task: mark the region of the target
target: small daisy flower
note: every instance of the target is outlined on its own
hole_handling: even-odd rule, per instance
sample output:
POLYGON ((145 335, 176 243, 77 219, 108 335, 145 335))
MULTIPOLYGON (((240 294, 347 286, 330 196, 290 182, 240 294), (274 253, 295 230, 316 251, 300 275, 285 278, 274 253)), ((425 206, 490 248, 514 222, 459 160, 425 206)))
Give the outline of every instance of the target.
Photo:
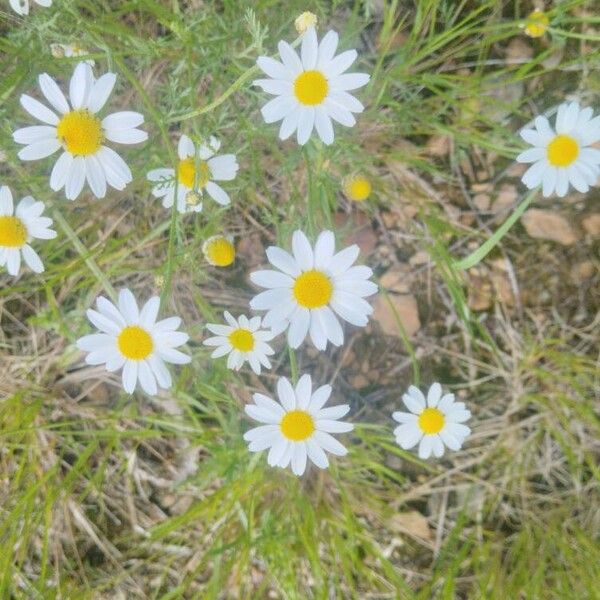
POLYGON ((293 348, 298 348, 308 333, 316 348, 325 351, 328 340, 337 347, 343 343, 344 337, 338 316, 356 326, 365 326, 373 309, 364 298, 377 292, 377 285, 368 279, 374 274, 368 266, 352 266, 359 254, 359 247, 355 244, 335 254, 335 238, 331 231, 323 231, 319 236, 313 250, 305 234, 299 230, 293 233, 292 244, 293 256, 281 248, 269 247, 266 252, 268 259, 279 271, 271 270, 258 271, 251 274, 251 280, 257 285, 268 289, 254 297, 250 303, 252 310, 268 310, 263 323, 278 333, 287 329, 288 344, 293 348))
POLYGON ((548 15, 538 8, 531 12, 525 20, 524 31, 526 35, 532 38, 538 38, 543 36, 546 32, 549 26, 550 22, 548 15))
POLYGON ((317 24, 317 17, 313 12, 307 11, 301 14, 295 19, 294 24, 296 31, 301 35, 305 33, 308 29, 312 27, 316 28, 317 24))
POLYGON ((453 450, 459 450, 467 436, 471 433, 471 429, 464 424, 471 416, 470 411, 465 408, 465 404, 461 402, 455 402, 454 394, 446 394, 442 396, 442 389, 440 383, 433 383, 430 388, 426 400, 422 392, 414 386, 410 386, 407 393, 402 396, 403 401, 410 412, 393 412, 393 419, 401 423, 394 431, 398 445, 404 449, 409 449, 419 443, 418 455, 422 459, 428 459, 432 453, 437 457, 441 457, 444 453, 444 445, 453 450))
POLYGON ((24 93, 19 100, 26 111, 45 124, 40 126, 32 126, 19 129, 12 134, 15 142, 26 145, 18 154, 20 160, 29 161, 41 159, 51 155, 62 148, 62 153, 53 167, 50 178, 50 186, 55 192, 64 188, 68 200, 77 199, 86 181, 96 198, 103 198, 106 194, 107 185, 122 191, 132 180, 132 174, 128 166, 116 152, 103 143, 107 141, 125 144, 135 144, 146 140, 149 134, 136 128, 144 122, 144 117, 140 113, 128 111, 113 113, 102 119, 96 114, 103 108, 115 85, 116 77, 115 73, 106 73, 96 80, 89 64, 82 62, 75 67, 69 86, 69 102, 55 81, 45 73, 38 78, 41 91, 53 110, 24 93))
POLYGON ((307 457, 319 468, 324 469, 330 465, 325 451, 338 456, 347 455, 347 449, 330 434, 353 431, 353 424, 338 421, 351 409, 348 405, 340 405, 323 408, 332 391, 331 385, 325 385, 312 392, 312 384, 311 377, 305 373, 299 380, 294 390, 288 379, 281 377, 277 383, 278 402, 264 395, 258 393, 253 395, 254 404, 246 404, 245 411, 250 417, 264 424, 245 433, 244 438, 249 444, 249 451, 256 452, 269 448, 267 460, 269 465, 284 468, 291 464, 291 469, 295 475, 300 476, 305 472, 307 457))
POLYGON ((356 202, 361 202, 365 200, 370 196, 372 189, 371 183, 363 175, 357 175, 347 179, 344 183, 344 192, 347 198, 356 202))
MULTIPOLYGON (((207 144, 201 144, 197 148, 187 135, 182 135, 179 141, 178 148, 179 164, 177 170, 177 209, 179 213, 194 212, 201 212, 202 204, 199 199, 205 191, 220 205, 225 206, 230 203, 230 197, 216 181, 230 181, 234 179, 239 167, 234 154, 216 155, 220 148, 220 143, 215 137, 211 136, 207 144)), ((147 179, 155 184, 152 190, 153 195, 158 198, 162 198, 162 205, 166 208, 172 207, 175 199, 175 170, 171 168, 161 168, 150 171, 147 175, 147 179)))
POLYGON ((203 244, 202 251, 207 262, 213 266, 220 267, 225 267, 229 266, 234 262, 236 254, 235 247, 233 243, 233 238, 229 236, 216 235, 208 238, 203 244))
POLYGON ((86 363, 92 365, 105 364, 107 371, 112 372, 122 369, 122 382, 124 390, 130 394, 134 392, 138 382, 148 395, 157 395, 158 388, 169 389, 172 384, 172 378, 164 362, 176 364, 188 364, 192 358, 175 349, 187 342, 189 337, 186 333, 177 331, 182 321, 178 316, 156 321, 161 301, 158 296, 150 298, 140 311, 131 290, 121 289, 118 299, 118 307, 101 295, 96 302, 97 310, 89 309, 86 313, 90 322, 101 331, 97 334, 87 335, 77 340, 77 347, 81 350, 89 353, 86 357, 86 363))
POLYGON ((45 207, 44 202, 36 201, 30 196, 23 198, 14 210, 12 194, 7 186, 1 186, 0 191, 0 266, 6 266, 8 273, 13 276, 17 276, 19 272, 21 263, 21 254, 27 265, 35 272, 40 273, 44 271, 44 266, 39 256, 30 245, 31 239, 51 239, 56 237, 56 232, 50 228, 53 222, 51 218, 41 216, 45 207))
POLYGON ((298 144, 303 145, 309 140, 314 127, 325 145, 334 142, 332 119, 345 126, 350 127, 357 123, 352 113, 361 113, 365 107, 348 92, 366 85, 370 77, 363 73, 344 73, 357 58, 357 50, 348 50, 334 58, 338 43, 338 33, 329 30, 319 45, 314 27, 310 27, 303 36, 300 57, 288 43, 281 41, 278 47, 282 62, 264 56, 258 57, 257 64, 270 79, 260 79, 253 82, 266 92, 276 96, 260 110, 266 123, 282 122, 279 133, 280 139, 285 140, 296 131, 298 144))
MULTIPOLYGON (((29 14, 30 6, 30 0, 9 0, 10 5, 13 10, 18 14, 24 16, 29 14)), ((50 7, 52 4, 52 0, 34 0, 39 6, 46 7, 50 7)))
MULTIPOLYGON (((72 43, 68 44, 53 43, 50 47, 52 56, 56 58, 72 58, 84 56, 90 53, 86 49, 80 46, 76 41, 72 43)), ((95 66, 95 62, 92 58, 88 60, 84 61, 91 66, 95 66)))
POLYGON ((534 163, 521 178, 529 190, 541 184, 543 196, 548 197, 554 192, 560 197, 564 197, 567 193, 570 184, 578 191, 584 193, 597 183, 600 172, 600 150, 589 147, 600 140, 600 116, 593 117, 593 108, 581 108, 577 102, 563 103, 558 107, 555 130, 551 127, 547 118, 539 115, 534 121, 535 129, 525 129, 520 132, 521 137, 528 143, 534 146, 518 155, 516 161, 523 163, 534 163))
POLYGON ((249 363, 252 369, 258 376, 261 372, 261 365, 268 369, 272 368, 268 356, 274 354, 274 350, 266 342, 270 341, 274 336, 270 330, 261 329, 261 317, 254 317, 250 319, 243 315, 236 320, 229 312, 225 311, 223 316, 229 325, 207 324, 207 328, 216 335, 203 341, 204 345, 217 347, 210 356, 214 359, 228 354, 227 367, 236 371, 240 369, 245 362, 249 363))

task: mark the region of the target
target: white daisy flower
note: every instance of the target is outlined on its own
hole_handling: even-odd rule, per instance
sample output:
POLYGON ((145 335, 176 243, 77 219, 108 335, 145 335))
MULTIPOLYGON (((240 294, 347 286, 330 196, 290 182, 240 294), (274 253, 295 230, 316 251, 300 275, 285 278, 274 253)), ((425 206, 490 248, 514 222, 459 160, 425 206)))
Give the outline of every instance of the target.
POLYGON ((600 140, 600 116, 593 117, 593 108, 581 108, 577 102, 561 104, 558 108, 554 132, 547 118, 539 115, 534 121, 535 129, 524 129, 519 133, 523 139, 534 146, 518 155, 516 161, 524 163, 534 163, 522 177, 522 181, 530 190, 541 184, 544 198, 555 192, 560 197, 564 197, 567 193, 570 183, 578 192, 586 193, 592 185, 597 184, 600 173, 600 150, 589 147, 600 140))
MULTIPOLYGON (((54 43, 50 45, 52 55, 56 58, 61 58, 65 57, 70 58, 85 56, 89 54, 88 50, 82 47, 77 42, 73 42, 68 44, 54 43)), ((95 62, 93 59, 89 59, 84 61, 94 68, 95 62)))
POLYGON ((156 322, 161 300, 156 296, 149 299, 140 311, 132 292, 126 288, 119 292, 118 307, 101 295, 96 302, 98 311, 91 309, 87 310, 88 319, 99 329, 101 333, 84 336, 77 341, 77 347, 81 350, 89 353, 86 357, 86 363, 93 365, 105 364, 107 371, 112 372, 122 368, 122 382, 124 390, 129 394, 133 393, 139 381, 143 390, 150 395, 155 395, 158 387, 168 389, 172 384, 172 378, 164 362, 176 364, 186 364, 192 361, 190 357, 175 349, 188 341, 189 337, 186 333, 177 330, 181 323, 180 317, 171 317, 156 322))
MULTIPOLYGON (((30 0, 9 0, 10 5, 13 10, 18 14, 24 16, 29 14, 30 6, 30 0)), ((46 7, 50 7, 52 4, 52 0, 34 0, 39 6, 46 7)))
POLYGON ((45 124, 22 128, 13 133, 14 142, 27 145, 17 154, 22 160, 29 161, 45 158, 60 149, 64 150, 53 167, 50 178, 50 187, 56 192, 64 187, 67 199, 75 200, 82 190, 86 179, 93 194, 98 198, 105 197, 107 185, 122 191, 133 178, 128 166, 116 152, 104 144, 106 140, 124 144, 135 144, 146 140, 149 134, 136 128, 144 122, 144 117, 140 113, 128 111, 113 113, 102 119, 96 115, 103 108, 115 85, 116 77, 115 73, 106 73, 96 80, 89 64, 82 62, 76 66, 69 87, 69 102, 54 80, 47 74, 41 74, 38 79, 42 93, 54 110, 25 94, 19 99, 24 109, 45 124))
MULTIPOLYGON (((178 183, 177 188, 177 209, 179 213, 194 212, 201 212, 202 204, 199 199, 205 191, 219 204, 225 206, 230 203, 230 197, 216 181, 230 181, 234 179, 239 167, 234 154, 214 155, 220 150, 220 142, 211 135, 208 144, 201 144, 197 148, 187 135, 181 135, 178 146, 178 155, 180 160, 177 170, 178 183)), ((162 203, 165 208, 172 207, 175 197, 175 170, 171 168, 161 168, 150 171, 147 175, 147 179, 155 184, 152 190, 153 195, 158 198, 162 198, 162 203)))
POLYGON ((224 316, 229 325, 207 324, 207 329, 216 335, 203 341, 204 345, 217 347, 211 355, 212 359, 228 355, 227 365, 229 369, 239 370, 245 362, 249 363, 252 369, 257 375, 261 373, 261 365, 268 369, 272 368, 268 356, 274 354, 274 350, 266 343, 275 337, 270 330, 261 329, 261 317, 256 316, 250 319, 243 315, 236 320, 229 312, 225 311, 224 316))
POLYGON ((287 334, 288 344, 293 348, 298 348, 308 333, 318 350, 325 350, 328 341, 339 347, 344 341, 343 331, 337 316, 357 326, 365 326, 373 309, 364 298, 377 292, 377 285, 369 280, 373 273, 368 266, 352 266, 359 254, 359 246, 353 245, 335 254, 335 241, 332 231, 323 231, 318 237, 314 250, 303 232, 299 230, 293 233, 292 244, 293 256, 279 247, 269 247, 266 251, 269 262, 280 271, 270 270, 258 271, 251 274, 251 280, 257 285, 269 289, 254 297, 250 303, 252 310, 268 310, 263 323, 278 333, 288 328, 287 334))
POLYGON ((53 222, 51 218, 42 216, 45 206, 43 202, 37 201, 31 196, 24 197, 18 204, 15 211, 13 204, 13 198, 8 186, 1 186, 0 191, 0 266, 6 266, 8 273, 13 276, 17 276, 20 269, 22 255, 26 263, 34 272, 39 273, 44 272, 44 267, 40 258, 30 244, 32 239, 51 239, 56 237, 56 231, 50 229, 53 222))
POLYGON ((413 447, 419 442, 418 456, 422 459, 428 459, 432 453, 437 457, 441 457, 444 453, 444 445, 453 450, 459 450, 467 436, 471 433, 471 429, 464 424, 471 416, 470 411, 465 408, 465 404, 461 402, 455 402, 454 394, 449 393, 442 396, 442 389, 440 383, 433 383, 430 388, 426 400, 422 392, 414 386, 410 386, 407 393, 402 396, 403 401, 410 412, 393 412, 393 419, 402 424, 394 429, 397 444, 406 450, 413 447))
POLYGON ((278 379, 277 390, 279 402, 259 393, 253 395, 254 404, 246 404, 245 411, 250 417, 264 424, 250 430, 244 434, 244 439, 249 442, 249 451, 256 452, 269 448, 267 461, 269 465, 285 468, 291 463, 292 472, 299 476, 304 473, 308 457, 318 468, 323 469, 330 465, 324 450, 340 457, 347 454, 347 449, 330 434, 353 431, 353 424, 338 421, 351 409, 348 405, 340 405, 323 408, 331 393, 332 389, 330 385, 325 385, 312 392, 311 376, 305 374, 299 380, 295 389, 285 377, 278 379))
POLYGON ((258 57, 257 64, 271 79, 260 79, 253 82, 266 92, 277 97, 267 103, 261 111, 266 123, 282 122, 279 133, 280 139, 285 140, 297 130, 297 142, 303 146, 310 137, 314 127, 324 144, 331 144, 334 140, 332 120, 349 127, 357 123, 352 113, 361 113, 365 106, 348 92, 366 85, 371 76, 363 73, 344 73, 357 58, 357 50, 348 50, 334 57, 338 43, 338 33, 329 30, 319 45, 314 27, 310 27, 302 37, 300 57, 288 43, 281 41, 278 46, 281 62, 265 56, 258 57))

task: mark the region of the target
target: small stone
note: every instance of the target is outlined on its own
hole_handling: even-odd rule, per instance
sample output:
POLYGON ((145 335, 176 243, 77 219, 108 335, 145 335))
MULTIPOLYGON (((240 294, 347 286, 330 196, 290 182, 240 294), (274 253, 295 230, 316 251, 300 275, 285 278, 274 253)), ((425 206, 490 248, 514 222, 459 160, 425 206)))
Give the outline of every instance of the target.
MULTIPOLYGON (((388 297, 394 307, 398 317, 404 328, 408 336, 413 336, 421 327, 416 299, 412 294, 402 294, 402 295, 391 293, 388 297)), ((387 299, 380 293, 373 303, 374 309, 372 317, 375 322, 377 322, 384 334, 398 337, 402 337, 400 333, 395 314, 387 299)))
POLYGON ((351 384, 355 389, 361 389, 369 385, 369 381, 368 380, 364 375, 360 374, 357 375, 352 377, 349 380, 351 384))
POLYGON ((429 254, 425 251, 418 251, 409 259, 409 263, 413 266, 418 266, 430 263, 430 258, 429 254))
POLYGON ((432 156, 444 156, 448 154, 450 147, 450 137, 446 135, 435 135, 430 137, 426 145, 427 153, 432 156))
POLYGON ((477 312, 484 311, 490 309, 492 305, 492 287, 489 281, 482 277, 470 275, 469 280, 467 304, 470 309, 477 312))
POLYGON ((553 241, 565 246, 569 246, 575 244, 581 237, 579 231, 569 222, 565 216, 556 211, 540 209, 529 209, 523 216, 521 221, 527 232, 532 238, 553 241))
POLYGON ((594 213, 585 217, 582 221, 582 225, 586 232, 590 235, 594 237, 600 237, 600 213, 594 213))
POLYGON ((388 291, 403 294, 409 292, 409 287, 405 280, 407 276, 407 270, 400 267, 392 267, 383 275, 381 277, 379 281, 380 285, 388 291))
POLYGON ((516 187, 511 184, 504 184, 500 189, 500 190, 492 205, 492 212, 495 214, 502 212, 514 206, 518 198, 518 193, 516 187))
POLYGON ((343 237, 343 243, 345 246, 354 244, 358 245, 363 256, 370 255, 375 248, 378 238, 369 218, 364 212, 357 212, 349 214, 342 212, 337 212, 334 216, 334 221, 337 227, 344 229, 345 226, 349 232, 343 237))
POLYGON ((573 268, 572 275, 573 283, 578 284, 583 283, 583 282, 592 278, 596 272, 596 268, 592 261, 584 261, 579 263, 573 268))
POLYGON ((489 210, 491 203, 491 199, 489 195, 482 193, 477 193, 473 198, 473 202, 475 206, 479 211, 484 212, 489 210))

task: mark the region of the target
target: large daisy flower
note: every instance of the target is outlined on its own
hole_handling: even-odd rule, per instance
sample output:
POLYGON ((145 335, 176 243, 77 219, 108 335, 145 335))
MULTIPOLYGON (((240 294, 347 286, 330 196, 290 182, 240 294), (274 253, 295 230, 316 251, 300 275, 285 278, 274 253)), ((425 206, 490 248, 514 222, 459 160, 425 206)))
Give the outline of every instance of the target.
POLYGON ((162 198, 162 203, 165 208, 171 208, 175 199, 175 190, 177 186, 177 210, 181 213, 202 211, 202 204, 197 196, 203 196, 204 190, 219 204, 225 206, 230 203, 230 197, 216 181, 230 181, 234 179, 239 168, 234 154, 214 155, 220 150, 220 143, 215 137, 211 136, 207 144, 201 144, 197 148, 187 135, 182 135, 179 141, 178 148, 179 163, 177 170, 178 186, 175 185, 175 170, 171 168, 161 168, 150 171, 147 175, 148 180, 155 184, 152 190, 153 195, 158 198, 162 198))
POLYGON ((255 374, 261 374, 261 365, 268 369, 272 368, 268 356, 274 354, 274 351, 268 343, 274 336, 270 330, 261 329, 261 317, 254 317, 250 319, 243 315, 236 319, 226 310, 223 315, 229 325, 207 324, 207 329, 216 335, 203 341, 206 346, 217 346, 210 357, 216 358, 228 355, 227 365, 229 369, 239 370, 247 360, 255 374))
POLYGON ((69 87, 69 102, 55 81, 45 73, 39 76, 39 84, 43 95, 54 110, 48 108, 37 100, 25 94, 19 100, 25 110, 45 125, 21 128, 13 133, 14 142, 27 145, 17 154, 22 160, 29 161, 45 158, 62 148, 62 153, 53 167, 50 178, 50 187, 56 192, 64 187, 67 199, 75 200, 82 190, 86 180, 93 194, 100 199, 106 195, 107 185, 122 191, 132 179, 131 171, 121 157, 104 143, 108 141, 125 144, 133 144, 147 140, 148 133, 136 128, 144 122, 144 117, 140 113, 128 111, 113 113, 102 119, 96 114, 103 108, 115 85, 116 77, 115 73, 106 73, 96 80, 89 64, 82 62, 76 66, 69 87))
POLYGON ((189 337, 186 333, 177 331, 182 321, 178 316, 156 321, 161 300, 157 296, 149 299, 140 310, 131 291, 125 288, 119 292, 118 307, 101 295, 96 301, 97 311, 92 309, 87 310, 88 319, 99 329, 101 333, 84 336, 77 341, 78 348, 89 353, 86 357, 86 363, 93 365, 105 364, 107 371, 112 372, 122 368, 122 382, 124 390, 129 394, 133 393, 139 381, 143 390, 150 395, 155 395, 158 387, 168 389, 172 384, 171 376, 164 362, 179 364, 186 364, 192 361, 190 357, 175 349, 188 341, 189 337))
POLYGON ((407 393, 402 396, 402 400, 410 412, 393 412, 393 419, 401 423, 394 431, 397 443, 404 449, 409 449, 419 443, 418 456, 423 459, 429 458, 432 453, 437 457, 441 457, 444 453, 444 445, 453 450, 459 450, 467 436, 471 433, 471 429, 463 424, 471 417, 471 413, 462 402, 455 402, 454 394, 446 394, 442 396, 442 389, 440 383, 433 383, 430 388, 426 399, 422 392, 415 386, 410 386, 407 393))
POLYGON ((319 469, 328 468, 329 461, 324 451, 340 456, 347 455, 347 449, 330 434, 348 432, 353 429, 353 424, 338 421, 351 409, 348 405, 340 405, 323 408, 331 393, 332 389, 330 385, 325 385, 312 392, 311 376, 305 374, 299 380, 294 390, 288 379, 283 377, 278 380, 277 389, 279 403, 260 393, 253 394, 254 404, 246 404, 245 411, 250 417, 264 424, 246 432, 244 438, 249 444, 249 451, 256 452, 269 448, 267 461, 269 465, 285 468, 291 463, 292 472, 299 476, 304 473, 308 457, 319 469))
POLYGON ((344 337, 338 317, 357 326, 365 326, 373 309, 364 298, 377 292, 377 285, 369 280, 373 272, 368 266, 352 266, 359 254, 359 247, 355 244, 335 254, 335 238, 331 231, 323 231, 318 237, 314 250, 303 232, 299 230, 293 233, 292 244, 293 256, 281 248, 269 247, 266 252, 268 259, 279 271, 271 270, 258 271, 251 274, 251 279, 255 284, 269 289, 254 297, 249 304, 253 310, 268 310, 263 323, 278 333, 288 328, 287 337, 289 345, 293 348, 298 348, 308 333, 316 348, 325 351, 328 340, 337 347, 343 343, 344 337))
POLYGON ((592 186, 596 184, 600 175, 600 150, 589 147, 600 140, 600 116, 593 117, 593 108, 581 108, 577 102, 561 104, 558 108, 554 131, 545 116, 537 116, 534 122, 536 128, 523 130, 519 133, 523 139, 534 146, 518 155, 516 161, 524 163, 534 163, 526 172, 521 180, 530 190, 541 184, 544 198, 555 192, 560 197, 564 197, 567 193, 570 184, 578 191, 584 193, 592 186))
POLYGON ((12 194, 7 186, 1 186, 0 191, 0 266, 6 266, 8 273, 13 276, 17 276, 19 272, 21 263, 21 255, 27 264, 34 272, 39 273, 44 272, 44 267, 40 258, 30 244, 33 239, 51 239, 56 237, 56 232, 50 228, 53 222, 51 218, 41 216, 45 207, 44 202, 36 201, 30 196, 23 198, 14 210, 12 194))
POLYGON ((371 76, 363 73, 344 73, 357 58, 357 50, 348 50, 334 57, 338 43, 338 33, 329 30, 319 45, 315 29, 311 26, 303 36, 300 55, 286 42, 280 41, 278 46, 281 62, 265 56, 258 57, 257 64, 271 79, 260 79, 253 82, 266 92, 277 96, 263 107, 261 112, 266 123, 282 122, 278 136, 284 141, 297 131, 297 142, 303 146, 309 139, 314 127, 324 144, 331 144, 334 139, 332 120, 349 127, 357 123, 352 113, 361 113, 365 107, 348 91, 365 86, 371 76))
MULTIPOLYGON (((9 0, 10 5, 13 10, 18 14, 24 16, 29 14, 30 4, 30 0, 9 0)), ((34 0, 37 4, 43 7, 50 7, 52 4, 52 0, 34 0)))

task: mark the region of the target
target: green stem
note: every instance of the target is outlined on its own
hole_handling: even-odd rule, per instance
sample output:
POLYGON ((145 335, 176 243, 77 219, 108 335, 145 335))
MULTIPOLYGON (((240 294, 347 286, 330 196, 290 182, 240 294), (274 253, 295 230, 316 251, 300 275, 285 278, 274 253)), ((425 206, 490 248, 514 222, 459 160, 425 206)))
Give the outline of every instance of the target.
POLYGON ((58 210, 54 209, 51 214, 54 220, 60 227, 71 242, 77 252, 83 259, 86 265, 102 286, 113 302, 117 302, 117 293, 111 284, 91 256, 88 250, 79 239, 76 234, 58 210))
POLYGON ((515 223, 522 215, 537 194, 538 189, 536 188, 526 196, 521 203, 509 217, 494 233, 491 237, 472 253, 460 261, 454 261, 454 267, 461 270, 469 269, 479 263, 497 245, 515 223))
POLYGON ((290 362, 290 366, 292 383, 295 387, 298 379, 298 371, 296 355, 294 350, 288 345, 288 351, 290 362))
POLYGON ((212 111, 224 102, 230 96, 242 87, 242 86, 248 79, 259 71, 258 67, 255 64, 242 74, 238 78, 227 90, 212 102, 199 109, 173 117, 168 120, 169 123, 184 121, 204 114, 212 111))

